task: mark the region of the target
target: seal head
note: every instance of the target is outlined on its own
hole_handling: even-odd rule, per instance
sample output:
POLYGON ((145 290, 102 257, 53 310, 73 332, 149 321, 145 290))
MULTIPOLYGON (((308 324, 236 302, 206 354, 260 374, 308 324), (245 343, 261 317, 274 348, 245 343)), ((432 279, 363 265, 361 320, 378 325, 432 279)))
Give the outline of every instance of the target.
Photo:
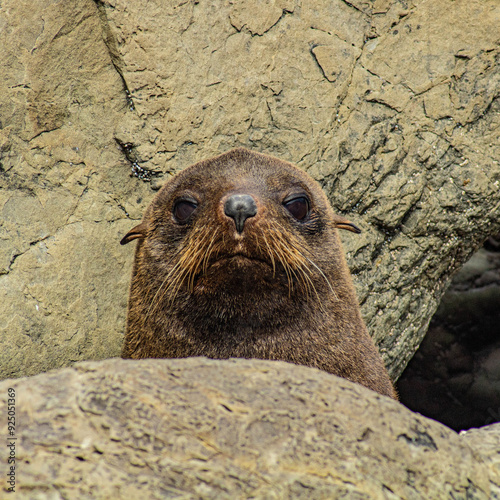
POLYGON ((142 222, 124 236, 122 245, 138 238, 129 299, 127 327, 122 356, 128 358, 205 356, 220 359, 232 357, 274 359, 315 367, 360 383, 383 394, 395 397, 395 393, 379 354, 363 322, 344 256, 337 229, 360 232, 355 225, 334 213, 318 183, 300 169, 279 159, 238 148, 220 156, 190 166, 168 181, 147 209, 142 222))

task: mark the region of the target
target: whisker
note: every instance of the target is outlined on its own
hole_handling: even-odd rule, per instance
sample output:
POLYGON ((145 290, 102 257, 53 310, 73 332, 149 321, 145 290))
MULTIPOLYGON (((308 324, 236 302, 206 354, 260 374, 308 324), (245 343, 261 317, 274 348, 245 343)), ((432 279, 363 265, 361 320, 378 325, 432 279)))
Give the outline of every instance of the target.
MULTIPOLYGON (((158 304, 164 296, 165 292, 164 291, 160 299, 155 303, 156 298, 173 273, 176 271, 179 266, 179 261, 170 271, 164 279, 161 284, 158 288, 150 303, 148 310, 146 312, 146 317, 148 317, 150 313, 154 313, 158 304)), ((166 289, 167 290, 171 286, 170 282, 166 289)))
MULTIPOLYGON (((284 248, 291 261, 302 274, 314 291, 315 294, 320 301, 320 298, 316 288, 312 280, 314 273, 307 263, 314 267, 316 270, 326 282, 333 296, 338 300, 338 296, 335 291, 331 283, 327 277, 317 264, 300 249, 299 242, 296 238, 284 238, 283 235, 289 235, 280 224, 274 221, 273 225, 274 233, 280 243, 279 247, 284 248), (293 249, 293 253, 289 251, 293 249)), ((307 288, 309 291, 309 286, 307 288)))
POLYGON ((262 232, 262 236, 269 251, 269 254, 268 254, 271 260, 273 269, 273 277, 275 276, 276 270, 275 261, 271 246, 269 244, 266 237, 264 232, 262 232))
MULTIPOLYGON (((177 262, 169 272, 156 292, 147 311, 147 316, 155 312, 159 304, 163 302, 166 296, 168 296, 167 304, 169 307, 173 304, 183 282, 187 281, 188 287, 191 292, 194 287, 194 278, 200 266, 200 255, 202 254, 205 243, 209 236, 208 230, 202 230, 192 234, 188 241, 184 244, 176 254, 177 262), (164 287, 168 281, 168 287, 164 287)), ((211 245, 215 237, 215 232, 212 236, 211 245)))

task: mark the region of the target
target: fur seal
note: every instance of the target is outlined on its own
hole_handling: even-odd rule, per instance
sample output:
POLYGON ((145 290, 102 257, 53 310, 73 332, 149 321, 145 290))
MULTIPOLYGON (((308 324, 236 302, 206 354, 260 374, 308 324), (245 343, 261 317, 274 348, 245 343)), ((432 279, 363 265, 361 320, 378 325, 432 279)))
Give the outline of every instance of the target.
POLYGON ((219 156, 195 164, 178 173, 163 186, 147 209, 141 223, 125 235, 120 244, 138 239, 133 268, 128 307, 127 328, 122 351, 123 358, 168 358, 203 356, 219 359, 235 357, 281 360, 317 368, 354 381, 382 394, 396 399, 396 394, 380 356, 363 322, 337 229, 361 232, 355 225, 334 213, 319 184, 303 171, 287 162, 242 148, 237 148, 219 156))

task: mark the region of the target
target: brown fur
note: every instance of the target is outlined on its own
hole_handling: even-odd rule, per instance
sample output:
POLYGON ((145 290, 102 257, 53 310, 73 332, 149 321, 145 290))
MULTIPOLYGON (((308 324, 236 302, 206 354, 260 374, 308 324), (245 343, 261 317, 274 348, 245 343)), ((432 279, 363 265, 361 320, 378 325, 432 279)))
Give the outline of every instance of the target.
POLYGON ((334 214, 320 186, 304 172, 287 162, 240 148, 187 168, 168 181, 147 209, 142 222, 123 238, 122 245, 138 238, 128 308, 128 325, 122 352, 124 358, 207 356, 220 359, 235 357, 281 360, 318 368, 361 384, 382 394, 395 398, 395 392, 376 348, 363 322, 338 234, 337 228, 360 232, 350 222, 334 214), (224 202, 231 194, 250 194, 256 202, 257 214, 246 219, 242 233, 237 233, 235 221, 224 213, 224 202), (295 219, 283 204, 295 194, 303 193, 309 200, 309 215, 302 221, 295 219), (196 209, 184 224, 174 219, 174 205, 184 196, 197 203, 196 209))

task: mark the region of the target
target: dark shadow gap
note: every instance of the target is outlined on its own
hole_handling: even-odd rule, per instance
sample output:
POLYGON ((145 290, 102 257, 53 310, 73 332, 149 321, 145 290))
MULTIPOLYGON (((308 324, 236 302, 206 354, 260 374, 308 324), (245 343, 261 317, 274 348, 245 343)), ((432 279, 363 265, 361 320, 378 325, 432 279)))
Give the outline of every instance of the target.
POLYGON ((430 324, 429 329, 419 349, 397 382, 401 402, 410 409, 442 423, 457 431, 483 426, 500 421, 500 235, 489 239, 485 244, 455 276, 430 324))

